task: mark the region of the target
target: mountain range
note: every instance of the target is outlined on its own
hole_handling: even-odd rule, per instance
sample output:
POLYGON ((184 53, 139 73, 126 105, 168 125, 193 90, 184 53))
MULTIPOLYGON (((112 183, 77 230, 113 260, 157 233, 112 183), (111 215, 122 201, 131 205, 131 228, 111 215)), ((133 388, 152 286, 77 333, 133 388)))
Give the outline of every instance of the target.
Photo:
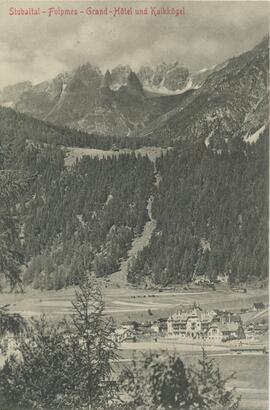
POLYGON ((182 66, 177 62, 172 63, 162 63, 153 69, 144 65, 137 73, 133 72, 130 66, 124 66, 120 65, 103 74, 99 68, 87 63, 70 73, 61 73, 51 81, 47 81, 34 85, 28 81, 5 87, 0 94, 0 103, 5 106, 11 107, 21 112, 26 113, 37 118, 91 133, 93 132, 103 135, 117 135, 124 136, 137 133, 157 118, 182 104, 187 95, 187 91, 191 92, 202 84, 213 69, 202 71, 191 77, 188 69, 182 66))
POLYGON ((252 50, 212 68, 203 70, 191 76, 188 69, 177 63, 162 63, 153 68, 144 65, 136 74, 129 66, 118 66, 103 74, 99 68, 89 64, 81 66, 70 73, 59 74, 51 81, 46 81, 36 85, 26 82, 4 88, 0 94, 0 101, 2 105, 13 107, 18 111, 58 125, 66 126, 90 133, 96 133, 102 135, 133 136, 155 136, 155 140, 162 139, 164 134, 172 141, 188 138, 204 138, 207 144, 221 145, 239 133, 243 136, 257 126, 253 121, 262 122, 257 118, 262 116, 266 121, 267 109, 261 113, 267 99, 268 39, 266 38, 252 50), (216 132, 219 127, 222 122, 223 139, 216 132))

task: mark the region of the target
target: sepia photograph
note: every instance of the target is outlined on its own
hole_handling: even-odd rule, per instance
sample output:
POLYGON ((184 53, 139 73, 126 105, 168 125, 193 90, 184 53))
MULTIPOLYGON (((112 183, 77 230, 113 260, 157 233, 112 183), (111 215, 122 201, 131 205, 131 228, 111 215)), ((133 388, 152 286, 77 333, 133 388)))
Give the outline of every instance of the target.
POLYGON ((269 260, 269 1, 75 0, 2 0, 0 8, 0 410, 268 410, 269 380, 269 294, 268 290, 269 260))

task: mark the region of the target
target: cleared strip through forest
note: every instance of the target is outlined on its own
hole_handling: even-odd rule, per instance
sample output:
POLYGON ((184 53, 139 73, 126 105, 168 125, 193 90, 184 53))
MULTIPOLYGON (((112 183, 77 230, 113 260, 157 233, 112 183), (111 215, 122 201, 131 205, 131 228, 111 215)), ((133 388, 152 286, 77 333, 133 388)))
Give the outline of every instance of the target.
POLYGON ((129 263, 133 258, 137 256, 138 252, 140 251, 149 244, 153 233, 156 227, 156 222, 154 218, 153 220, 152 213, 152 207, 153 195, 148 200, 147 207, 148 213, 150 220, 145 225, 143 231, 141 235, 134 238, 131 247, 128 252, 128 256, 126 260, 122 261, 119 271, 114 273, 110 277, 110 282, 114 285, 118 285, 122 286, 127 284, 127 280, 128 268, 129 263))
MULTIPOLYGON (((156 221, 153 217, 152 212, 152 207, 154 196, 152 195, 148 198, 147 207, 148 215, 150 220, 145 224, 143 231, 141 235, 134 238, 132 245, 128 252, 128 256, 126 260, 122 261, 119 271, 114 273, 110 277, 110 284, 117 286, 121 286, 127 285, 127 281, 128 267, 131 260, 137 256, 138 252, 142 251, 145 247, 149 245, 152 235, 156 227, 156 221)), ((161 180, 160 174, 157 172, 155 160, 154 161, 154 166, 155 182, 154 184, 157 188, 161 180)))

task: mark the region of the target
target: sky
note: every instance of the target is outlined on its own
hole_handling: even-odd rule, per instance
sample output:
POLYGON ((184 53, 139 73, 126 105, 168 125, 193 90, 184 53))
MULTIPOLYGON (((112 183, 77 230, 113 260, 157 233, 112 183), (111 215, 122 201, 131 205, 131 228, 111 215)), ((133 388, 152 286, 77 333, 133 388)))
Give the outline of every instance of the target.
POLYGON ((122 3, 116 0, 82 2, 78 0, 73 1, 53 0, 49 2, 16 0, 1 0, 0 11, 0 87, 26 80, 36 83, 52 78, 61 72, 70 71, 87 62, 100 67, 103 71, 119 64, 129 64, 135 71, 142 65, 155 65, 163 61, 169 62, 177 60, 193 72, 220 63, 253 47, 268 33, 268 13, 269 3, 256 1, 234 2, 225 1, 213 2, 171 1, 161 2, 150 0, 146 3, 137 0, 132 2, 128 0, 122 3), (172 16, 155 17, 151 16, 89 16, 83 15, 64 17, 43 15, 39 16, 8 16, 9 7, 40 7, 45 9, 49 7, 74 8, 84 9, 89 5, 93 7, 113 7, 118 6, 149 7, 154 6, 185 7, 185 16, 178 17, 172 16))

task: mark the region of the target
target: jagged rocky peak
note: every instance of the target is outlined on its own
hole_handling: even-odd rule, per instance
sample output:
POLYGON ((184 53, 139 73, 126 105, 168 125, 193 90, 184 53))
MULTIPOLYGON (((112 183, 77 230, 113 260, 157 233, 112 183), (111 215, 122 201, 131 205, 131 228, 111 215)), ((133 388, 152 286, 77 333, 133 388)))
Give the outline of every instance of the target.
POLYGON ((128 84, 127 83, 127 81, 128 77, 132 70, 131 69, 129 65, 119 65, 112 69, 111 75, 112 83, 115 85, 119 85, 119 86, 128 84))
POLYGON ((181 66, 179 62, 176 61, 171 63, 167 63, 163 62, 156 67, 155 74, 153 78, 153 85, 158 86, 162 85, 169 90, 173 91, 180 90, 186 87, 189 77, 189 73, 188 69, 183 66, 181 66))
POLYGON ((66 72, 62 73, 61 73, 56 76, 53 80, 53 82, 60 82, 64 83, 68 81, 70 78, 70 74, 66 72))
POLYGON ((167 72, 163 83, 164 87, 172 91, 180 90, 184 89, 187 85, 189 80, 189 71, 188 69, 184 67, 177 66, 167 72))
POLYGON ((46 91, 49 97, 50 97, 53 99, 60 95, 65 89, 65 88, 67 84, 70 79, 70 75, 67 73, 60 73, 49 83, 47 88, 46 91))
POLYGON ((111 74, 109 70, 106 71, 101 83, 101 88, 110 88, 112 84, 112 78, 111 74))
MULTIPOLYGON (((90 64, 83 65, 69 74, 61 74, 51 81, 47 81, 33 86, 27 91, 23 92, 14 106, 17 110, 54 123, 79 128, 88 132, 95 130, 102 133, 117 135, 132 134, 136 126, 136 136, 140 130, 140 135, 162 135, 166 132, 172 138, 201 139, 217 150, 226 140, 230 144, 230 139, 239 134, 239 129, 243 128, 242 137, 248 138, 264 126, 266 113, 261 119, 261 105, 256 108, 266 98, 268 66, 268 43, 266 39, 252 50, 209 69, 201 71, 199 78, 189 74, 188 70, 178 62, 162 63, 155 67, 145 65, 135 74, 129 66, 120 65, 102 74, 100 69, 90 64), (160 98, 160 95, 180 95, 176 98, 160 98), (222 121, 222 134, 219 130, 222 121), (175 109, 181 106, 181 112, 175 109)), ((1 105, 7 105, 14 102, 10 101, 1 105)))
POLYGON ((184 90, 187 86, 190 80, 190 74, 188 69, 180 64, 178 61, 175 61, 170 63, 163 62, 159 64, 154 68, 147 66, 142 66, 139 70, 137 74, 139 79, 145 88, 151 89, 154 91, 171 92, 175 92, 184 90))
POLYGON ((102 74, 100 69, 96 66, 92 65, 89 63, 80 66, 74 71, 73 75, 74 79, 79 80, 87 86, 94 81, 98 80, 101 81, 102 79, 102 74))
POLYGON ((137 74, 138 77, 142 84, 150 84, 152 81, 154 75, 154 71, 151 67, 147 66, 141 66, 137 74))
POLYGON ((154 86, 159 86, 163 82, 166 75, 170 68, 168 64, 164 62, 161 63, 156 66, 156 67, 152 82, 154 86))

